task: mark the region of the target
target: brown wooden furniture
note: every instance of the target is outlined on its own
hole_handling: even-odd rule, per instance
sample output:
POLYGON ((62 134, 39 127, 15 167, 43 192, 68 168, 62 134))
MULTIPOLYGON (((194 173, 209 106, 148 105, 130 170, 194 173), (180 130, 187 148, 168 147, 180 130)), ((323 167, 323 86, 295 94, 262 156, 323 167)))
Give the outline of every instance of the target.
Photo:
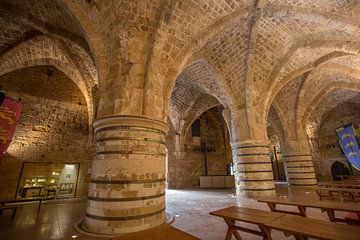
POLYGON ((15 217, 17 209, 20 205, 29 204, 38 203, 37 212, 38 213, 39 213, 42 202, 42 201, 49 200, 54 198, 54 196, 50 196, 48 197, 34 197, 23 199, 6 199, 0 200, 0 216, 1 216, 4 210, 9 209, 13 210, 12 218, 13 217, 15 217))
POLYGON ((344 180, 342 181, 337 181, 339 182, 333 181, 335 182, 320 183, 319 182, 318 187, 337 188, 345 188, 356 189, 360 189, 360 182, 356 181, 350 181, 344 180))
POLYGON ((310 237, 317 239, 351 240, 360 240, 360 227, 344 225, 336 223, 307 218, 286 214, 273 212, 269 212, 261 210, 233 206, 230 207, 211 212, 210 214, 215 216, 222 217, 228 225, 228 228, 225 240, 230 240, 233 234, 237 240, 241 240, 241 237, 238 231, 243 231, 262 236, 264 239, 271 240, 271 229, 276 229, 282 231, 287 235, 294 235, 296 240, 309 238, 310 237), (235 225, 236 221, 251 223, 257 225, 261 231, 246 228, 235 225))
POLYGON ((142 231, 137 233, 129 234, 124 235, 124 236, 113 238, 111 239, 118 240, 199 240, 199 238, 193 236, 187 233, 166 224, 164 224, 160 226, 149 230, 142 231))
POLYGON ((298 200, 289 198, 279 197, 274 197, 270 198, 259 199, 258 202, 262 202, 267 203, 271 211, 276 212, 291 214, 299 215, 305 217, 306 217, 306 208, 310 207, 311 208, 318 208, 326 212, 328 216, 330 221, 335 222, 344 222, 358 225, 360 222, 348 220, 336 217, 335 212, 336 211, 351 212, 356 214, 360 217, 360 204, 355 202, 345 202, 347 203, 333 201, 303 200, 298 200), (285 205, 294 206, 298 208, 299 212, 294 212, 276 209, 277 205, 285 205))
POLYGON ((211 212, 209 214, 215 216, 222 217, 228 226, 228 229, 226 235, 225 240, 230 240, 233 234, 237 240, 241 240, 240 234, 236 231, 242 231, 262 236, 266 239, 272 239, 269 238, 270 234, 265 226, 266 223, 273 221, 283 216, 283 214, 254 209, 234 206, 230 207, 211 212), (236 220, 237 221, 245 222, 249 223, 254 224, 258 226, 260 231, 255 230, 235 225, 236 220))
POLYGON ((320 198, 321 199, 324 197, 334 198, 337 195, 340 199, 341 201, 345 201, 346 196, 347 197, 352 201, 354 201, 359 195, 360 197, 360 188, 352 188, 348 185, 338 185, 335 187, 328 187, 330 186, 322 187, 315 187, 314 189, 320 198), (325 191, 325 195, 324 193, 325 191))
POLYGON ((305 239, 309 237, 317 239, 322 239, 345 240, 360 240, 360 227, 356 226, 352 226, 346 225, 314 219, 299 217, 301 216, 288 215, 284 215, 284 216, 266 224, 266 227, 282 231, 288 234, 294 235, 296 239, 305 239))

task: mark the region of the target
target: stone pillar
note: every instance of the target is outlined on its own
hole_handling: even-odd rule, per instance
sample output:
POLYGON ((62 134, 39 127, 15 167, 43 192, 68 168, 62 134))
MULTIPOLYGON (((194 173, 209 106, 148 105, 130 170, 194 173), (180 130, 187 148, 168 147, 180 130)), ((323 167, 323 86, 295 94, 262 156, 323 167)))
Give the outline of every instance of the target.
POLYGON ((293 186, 310 186, 317 185, 317 180, 311 153, 306 141, 298 141, 296 142, 287 143, 286 145, 285 153, 283 157, 285 165, 285 169, 287 180, 288 185, 293 186))
POLYGON ((239 142, 232 145, 233 159, 234 166, 235 170, 235 178, 236 192, 237 196, 242 196, 254 198, 262 197, 267 196, 275 196, 275 188, 272 169, 272 164, 270 159, 268 145, 266 141, 262 142, 256 141, 251 142, 239 142))
POLYGON ((165 222, 165 159, 166 155, 165 138, 169 128, 166 123, 146 117, 132 116, 110 116, 98 119, 94 122, 95 134, 95 148, 96 154, 93 161, 91 179, 88 196, 88 204, 84 227, 90 232, 105 234, 122 234, 140 231, 155 227, 165 222))

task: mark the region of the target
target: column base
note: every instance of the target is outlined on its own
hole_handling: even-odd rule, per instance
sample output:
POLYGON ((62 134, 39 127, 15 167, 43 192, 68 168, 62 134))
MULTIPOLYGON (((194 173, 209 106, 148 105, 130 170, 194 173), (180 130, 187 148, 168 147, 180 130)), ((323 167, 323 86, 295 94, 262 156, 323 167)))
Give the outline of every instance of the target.
POLYGON ((252 190, 253 191, 249 191, 242 189, 240 189, 236 188, 236 196, 239 197, 243 197, 255 199, 258 199, 266 197, 274 197, 276 196, 276 192, 275 189, 271 190, 265 189, 267 190, 260 190, 256 191, 252 190))
MULTIPOLYGON (((109 239, 126 235, 127 234, 115 234, 99 233, 93 232, 86 228, 85 223, 85 218, 82 218, 74 224, 74 228, 77 233, 92 237, 105 238, 109 238, 109 239)), ((163 224, 169 224, 169 225, 173 223, 175 219, 173 215, 167 212, 166 211, 165 218, 165 223, 163 224)))

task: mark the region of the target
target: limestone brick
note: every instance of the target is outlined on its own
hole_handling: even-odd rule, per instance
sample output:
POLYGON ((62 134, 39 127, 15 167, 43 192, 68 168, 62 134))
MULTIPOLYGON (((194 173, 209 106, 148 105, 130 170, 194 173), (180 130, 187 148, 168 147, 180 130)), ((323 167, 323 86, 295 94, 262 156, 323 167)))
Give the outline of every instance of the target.
POLYGON ((77 196, 85 196, 88 186, 86 178, 88 177, 92 152, 92 148, 87 146, 88 132, 88 119, 86 103, 84 97, 74 83, 61 72, 52 67, 35 67, 20 70, 6 74, 0 77, 1 88, 7 92, 7 96, 16 100, 25 105, 12 142, 4 158, 0 160, 2 174, 0 176, 1 180, 0 195, 5 198, 9 198, 14 197, 17 190, 20 173, 23 162, 49 162, 58 163, 75 162, 80 163, 80 174, 78 182, 77 196), (52 76, 47 76, 48 70, 52 71, 52 76))
MULTIPOLYGON (((176 132, 171 131, 167 139, 167 147, 169 152, 168 161, 168 188, 178 188, 199 187, 199 177, 205 174, 204 169, 204 153, 197 150, 198 144, 191 135, 191 128, 189 130, 180 134, 176 135, 176 132)), ((216 107, 202 113, 199 117, 200 121, 200 133, 201 131, 200 141, 206 141, 207 147, 214 150, 207 153, 208 167, 208 175, 227 175, 227 167, 231 162, 231 151, 229 143, 229 137, 225 123, 221 115, 221 108, 216 108, 216 107)))
MULTIPOLYGON (((341 116, 332 111, 340 106, 347 110, 357 99, 356 92, 360 91, 359 78, 360 74, 359 45, 360 7, 357 1, 317 0, 273 0, 263 1, 241 0, 138 0, 134 1, 62 0, 4 0, 0 4, 0 77, 25 78, 32 84, 26 92, 20 83, 8 92, 35 105, 32 112, 24 112, 25 121, 18 130, 23 133, 22 127, 28 129, 34 135, 18 138, 10 150, 26 157, 27 148, 16 147, 19 141, 23 144, 35 142, 31 148, 36 159, 42 155, 57 159, 60 148, 69 153, 66 157, 87 159, 92 148, 82 143, 91 143, 93 118, 107 119, 110 115, 122 120, 129 114, 139 126, 99 131, 94 134, 97 139, 95 146, 97 154, 93 160, 93 181, 113 180, 120 181, 161 179, 165 177, 165 159, 168 154, 169 186, 195 186, 202 167, 200 159, 202 155, 193 151, 194 143, 189 134, 190 125, 198 117, 215 129, 205 131, 206 135, 218 149, 209 159, 213 174, 220 174, 230 157, 227 141, 233 142, 233 162, 237 164, 237 195, 256 197, 272 193, 273 184, 265 147, 268 137, 272 138, 276 135, 285 154, 286 168, 313 171, 312 160, 318 169, 330 156, 323 157, 324 147, 334 140, 332 121, 337 124, 341 116), (25 72, 10 74, 24 67, 53 66, 74 82, 73 86, 54 83, 52 87, 42 78, 27 77, 25 72), (157 131, 134 131, 147 127, 159 130, 158 121, 168 120, 173 129, 168 139, 157 131), (56 97, 51 90, 41 96, 45 104, 41 105, 35 92, 40 81, 46 89, 55 88, 71 94, 60 93, 56 97), (82 147, 78 154, 67 143, 66 136, 82 147), (45 133, 59 140, 49 143, 41 139, 45 133), (31 115, 41 111, 39 120, 31 115), (215 141, 217 135, 226 142, 215 141), (252 171, 268 171, 256 175, 252 171), (145 159, 151 166, 141 164, 145 159), (210 161, 222 158, 216 164, 210 161), (53 118, 46 119, 45 112, 53 118), (149 127, 149 121, 157 122, 149 127), (309 145, 308 135, 313 146, 309 145), (254 153, 262 153, 255 157, 254 153)), ((137 231, 153 227, 164 221, 163 203, 164 183, 127 184, 119 182, 113 185, 97 183, 91 184, 89 198, 123 198, 125 210, 119 204, 90 200, 88 215, 99 217, 87 217, 86 225, 91 231, 105 233, 121 233, 137 231), (140 197, 157 196, 158 200, 141 199, 124 201, 136 193, 140 197), (134 214, 145 217, 123 223, 121 219, 134 214), (104 211, 111 220, 103 222, 104 211)), ((1 163, 14 174, 3 173, 13 183, 22 160, 8 155, 1 163)), ((288 182, 293 185, 315 184, 314 175, 306 176, 288 172, 288 182)), ((349 115, 344 114, 344 119, 351 119, 349 115)), ((115 126, 125 124, 115 121, 115 126)), ((326 179, 328 174, 319 174, 326 179)), ((357 112, 349 111, 354 117, 357 112)))

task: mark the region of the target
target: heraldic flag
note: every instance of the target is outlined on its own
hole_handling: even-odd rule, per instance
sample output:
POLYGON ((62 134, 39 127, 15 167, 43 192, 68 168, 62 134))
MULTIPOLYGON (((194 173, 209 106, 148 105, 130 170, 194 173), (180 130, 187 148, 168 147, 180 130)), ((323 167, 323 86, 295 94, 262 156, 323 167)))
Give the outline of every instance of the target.
POLYGON ((0 157, 3 157, 12 140, 16 127, 17 123, 18 123, 23 105, 20 103, 12 100, 5 97, 1 105, 0 106, 0 157))
POLYGON ((360 150, 358 142, 356 135, 356 129, 355 129, 353 124, 348 124, 343 126, 343 127, 336 130, 341 147, 347 159, 351 164, 354 168, 360 171, 360 150))

